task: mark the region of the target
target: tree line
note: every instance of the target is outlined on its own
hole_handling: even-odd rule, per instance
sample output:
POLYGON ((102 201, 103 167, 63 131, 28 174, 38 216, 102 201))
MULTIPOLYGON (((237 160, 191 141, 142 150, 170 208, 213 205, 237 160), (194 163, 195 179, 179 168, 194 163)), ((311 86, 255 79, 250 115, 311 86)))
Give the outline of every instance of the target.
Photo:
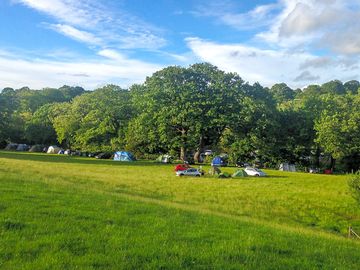
POLYGON ((47 88, 40 90, 32 90, 26 87, 20 89, 4 88, 0 94, 0 144, 4 145, 10 142, 33 144, 59 144, 67 148, 84 151, 112 151, 122 149, 130 151, 139 157, 151 157, 164 152, 184 160, 191 158, 199 162, 201 152, 209 148, 218 153, 227 153, 231 162, 260 162, 270 167, 282 162, 291 162, 306 167, 318 167, 325 166, 345 171, 358 170, 360 162, 360 103, 359 82, 354 80, 345 83, 335 80, 319 85, 310 85, 303 89, 292 89, 283 83, 275 84, 270 88, 244 82, 238 74, 225 72, 208 63, 200 63, 187 67, 171 66, 156 72, 142 83, 133 85, 125 90, 113 84, 91 91, 86 91, 80 87, 64 86, 58 89, 47 88))

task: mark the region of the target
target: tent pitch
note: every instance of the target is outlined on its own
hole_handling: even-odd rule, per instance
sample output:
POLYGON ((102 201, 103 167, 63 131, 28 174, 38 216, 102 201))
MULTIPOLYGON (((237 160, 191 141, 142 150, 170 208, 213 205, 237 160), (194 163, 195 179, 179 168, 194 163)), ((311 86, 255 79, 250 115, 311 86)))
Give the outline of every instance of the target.
POLYGON ((129 162, 136 161, 136 159, 131 153, 124 151, 119 151, 115 152, 113 161, 127 161, 129 162))

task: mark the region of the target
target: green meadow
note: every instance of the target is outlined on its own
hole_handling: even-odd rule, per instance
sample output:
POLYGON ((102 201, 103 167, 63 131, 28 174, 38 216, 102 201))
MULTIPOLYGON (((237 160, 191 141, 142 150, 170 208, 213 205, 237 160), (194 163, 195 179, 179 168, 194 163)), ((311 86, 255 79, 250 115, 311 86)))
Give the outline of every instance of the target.
MULTIPOLYGON (((207 176, 200 178, 176 177, 173 170, 174 165, 162 165, 147 161, 128 163, 53 155, 7 152, 0 152, 0 269, 360 269, 360 240, 346 238, 348 227, 352 226, 355 231, 360 231, 360 208, 350 194, 347 185, 348 175, 319 175, 300 173, 290 173, 268 170, 265 178, 218 179, 207 176)), ((237 169, 229 167, 223 170, 232 173, 237 169)))

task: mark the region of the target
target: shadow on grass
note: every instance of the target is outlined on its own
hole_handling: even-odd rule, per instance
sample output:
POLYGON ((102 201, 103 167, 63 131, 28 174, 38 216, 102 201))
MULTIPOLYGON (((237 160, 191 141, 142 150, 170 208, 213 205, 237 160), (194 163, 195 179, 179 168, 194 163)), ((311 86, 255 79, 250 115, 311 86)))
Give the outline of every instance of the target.
POLYGON ((41 153, 16 152, 7 151, 0 151, 0 158, 4 158, 18 160, 24 160, 42 162, 64 163, 83 164, 99 165, 118 166, 174 166, 172 165, 157 163, 154 161, 144 161, 126 162, 122 162, 114 161, 110 159, 105 160, 92 158, 72 156, 62 155, 56 155, 41 153))

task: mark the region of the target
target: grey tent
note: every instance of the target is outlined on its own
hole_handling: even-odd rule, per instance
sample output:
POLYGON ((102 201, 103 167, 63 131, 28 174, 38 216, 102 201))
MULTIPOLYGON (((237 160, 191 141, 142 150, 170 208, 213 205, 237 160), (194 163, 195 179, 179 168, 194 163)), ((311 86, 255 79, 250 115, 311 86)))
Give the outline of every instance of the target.
POLYGON ((5 148, 5 150, 11 151, 15 151, 17 149, 18 145, 19 144, 13 143, 9 143, 5 148))
POLYGON ((281 171, 285 171, 296 172, 296 168, 294 164, 285 163, 281 163, 279 167, 280 172, 281 171))
POLYGON ((29 146, 26 144, 18 144, 17 149, 16 147, 16 151, 28 151, 29 150, 29 146))
POLYGON ((43 152, 44 146, 42 145, 36 144, 38 145, 33 145, 29 150, 29 152, 43 152))

